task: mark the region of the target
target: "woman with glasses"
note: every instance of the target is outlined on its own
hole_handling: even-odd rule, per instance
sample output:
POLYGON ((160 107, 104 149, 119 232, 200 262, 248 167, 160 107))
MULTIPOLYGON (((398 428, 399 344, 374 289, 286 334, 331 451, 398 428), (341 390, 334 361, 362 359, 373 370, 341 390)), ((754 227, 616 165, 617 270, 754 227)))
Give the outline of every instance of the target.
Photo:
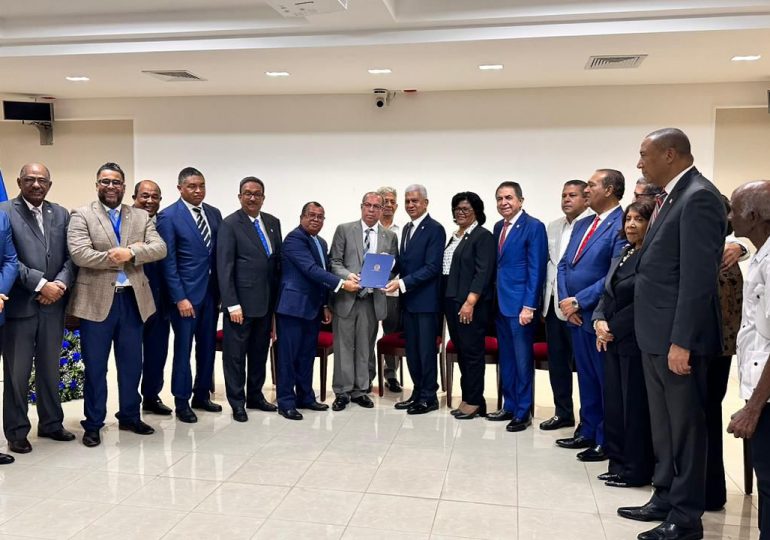
POLYGON ((485 338, 493 290, 492 283, 495 267, 495 243, 492 234, 482 226, 485 222, 484 205, 479 196, 472 192, 460 192, 453 197, 451 203, 454 221, 459 227, 451 236, 445 250, 443 263, 444 295, 444 310, 450 336, 456 348, 461 375, 462 402, 458 408, 450 412, 456 419, 463 420, 486 415, 486 404, 484 398, 485 338))

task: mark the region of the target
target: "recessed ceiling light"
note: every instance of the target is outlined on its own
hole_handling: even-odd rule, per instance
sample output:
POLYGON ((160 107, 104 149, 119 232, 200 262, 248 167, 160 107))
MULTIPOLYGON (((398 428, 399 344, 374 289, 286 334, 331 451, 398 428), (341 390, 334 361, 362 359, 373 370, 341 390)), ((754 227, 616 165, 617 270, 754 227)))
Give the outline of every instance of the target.
POLYGON ((270 77, 286 77, 290 76, 290 73, 286 71, 266 71, 265 74, 270 77))
POLYGON ((368 69, 368 73, 377 75, 382 74, 388 74, 392 73, 392 70, 388 68, 371 68, 373 69, 368 69))
POLYGON ((479 69, 483 71, 488 71, 501 70, 505 67, 501 64, 483 64, 478 66, 479 69))
POLYGON ((732 62, 750 62, 759 60, 761 57, 761 55, 746 55, 742 56, 738 55, 731 58, 732 62))
POLYGON ((67 81, 74 82, 85 82, 90 81, 90 78, 86 76, 69 76, 65 77, 67 81))

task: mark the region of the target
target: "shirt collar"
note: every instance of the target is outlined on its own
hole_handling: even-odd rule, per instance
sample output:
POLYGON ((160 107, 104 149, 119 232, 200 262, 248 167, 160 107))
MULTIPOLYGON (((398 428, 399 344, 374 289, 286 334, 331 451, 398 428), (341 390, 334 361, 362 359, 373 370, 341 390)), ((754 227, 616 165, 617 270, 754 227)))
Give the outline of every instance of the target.
POLYGON ((192 212, 194 208, 200 208, 202 211, 202 205, 197 207, 191 204, 185 200, 183 199, 181 199, 182 201, 188 209, 189 210, 192 212))
POLYGON ((524 212, 523 208, 522 208, 509 220, 509 225, 512 226, 517 222, 520 217, 524 212))
POLYGON ((601 222, 605 220, 614 210, 620 207, 619 203, 613 207, 600 214, 598 214, 599 220, 601 222))
POLYGON ((752 260, 752 263, 756 262, 758 263, 763 261, 770 253, 770 237, 755 254, 752 260))
POLYGON ((670 181, 664 188, 667 194, 671 194, 679 180, 691 169, 694 167, 694 163, 681 172, 670 181))
POLYGON ((40 206, 35 207, 35 206, 28 201, 22 196, 21 197, 22 199, 30 211, 33 211, 33 208, 39 208, 42 210, 43 203, 41 202, 40 206))
POLYGON ((113 209, 102 203, 100 203, 109 217, 111 211, 114 210, 118 210, 119 214, 120 213, 122 204, 117 207, 113 209))
MULTIPOLYGON (((420 225, 424 219, 428 216, 428 212, 425 212, 423 215, 416 219, 411 221, 414 230, 416 230, 420 225)), ((411 233, 414 234, 414 231, 411 233)))
POLYGON ((456 238, 461 238, 464 236, 468 236, 478 225, 478 221, 474 220, 474 221, 465 231, 462 236, 457 237, 457 233, 456 233, 452 235, 456 238))
POLYGON ((379 223, 376 223, 372 226, 367 225, 363 220, 360 220, 361 225, 362 227, 362 231, 364 232, 369 228, 373 229, 373 231, 377 232, 378 230, 379 223))

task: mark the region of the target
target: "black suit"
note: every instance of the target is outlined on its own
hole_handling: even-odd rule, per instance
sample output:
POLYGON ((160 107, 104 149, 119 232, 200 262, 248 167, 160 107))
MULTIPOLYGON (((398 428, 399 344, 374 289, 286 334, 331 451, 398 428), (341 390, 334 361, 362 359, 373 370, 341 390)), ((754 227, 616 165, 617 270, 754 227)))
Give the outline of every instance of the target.
POLYGON ((444 306, 445 315, 450 335, 457 351, 461 377, 462 400, 471 405, 484 407, 485 338, 493 289, 492 284, 495 273, 496 245, 492 233, 478 225, 470 234, 464 235, 455 249, 446 283, 444 306), (458 314, 470 291, 477 294, 479 298, 475 305, 471 324, 460 324, 458 314))
POLYGON ((217 271, 224 315, 223 364, 227 398, 232 407, 254 406, 265 398, 262 391, 266 376, 265 369, 277 291, 280 278, 280 263, 282 239, 279 220, 270 214, 260 213, 259 218, 264 226, 270 249, 269 256, 260 238, 252 220, 242 209, 224 218, 220 226, 217 244, 217 271), (229 308, 239 305, 243 313, 243 324, 237 324, 230 321, 229 308))
POLYGON ((5 436, 8 440, 17 441, 26 438, 30 430, 27 408, 28 383, 34 358, 36 373, 36 389, 39 433, 49 433, 62 429, 63 416, 59 395, 59 362, 68 294, 52 304, 44 305, 38 302, 36 289, 42 278, 51 282, 60 280, 68 289, 73 284, 76 270, 70 258, 66 240, 69 214, 63 207, 44 201, 41 206, 44 233, 40 231, 37 221, 22 197, 18 197, 0 205, 9 217, 18 258, 19 273, 5 305, 6 315, 4 357, 5 376, 3 414, 5 436))
POLYGON ((608 343, 604 366, 604 409, 605 449, 610 459, 609 472, 618 475, 626 482, 643 485, 650 483, 654 464, 648 402, 641 357, 634 330, 634 300, 635 266, 639 252, 629 252, 630 248, 626 248, 620 257, 614 259, 605 282, 605 291, 593 315, 593 320, 605 320, 614 339, 608 343))
POLYGON ((643 364, 649 400, 653 442, 656 459, 653 502, 670 510, 667 521, 688 528, 699 528, 705 503, 706 425, 705 421, 706 359, 721 352, 721 323, 717 278, 723 250, 727 216, 718 190, 693 167, 682 176, 665 199, 657 218, 649 228, 638 260, 634 301, 636 334, 643 357, 643 364), (683 376, 677 375, 669 369, 667 355, 672 344, 689 349, 692 374, 683 376))
POLYGON ((163 275, 162 262, 153 262, 142 265, 148 281, 156 308, 155 313, 148 318, 143 327, 143 356, 141 393, 145 402, 152 403, 158 399, 164 384, 164 370, 168 354, 170 330, 170 322, 169 309, 171 304, 163 275))

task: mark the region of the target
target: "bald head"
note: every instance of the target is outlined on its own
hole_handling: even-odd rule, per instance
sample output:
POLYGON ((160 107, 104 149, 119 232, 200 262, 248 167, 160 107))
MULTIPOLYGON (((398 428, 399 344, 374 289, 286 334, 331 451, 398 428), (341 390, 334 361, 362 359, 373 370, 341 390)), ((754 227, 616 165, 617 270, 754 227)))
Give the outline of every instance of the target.
POLYGON ((746 183, 738 187, 733 193, 731 199, 732 210, 730 217, 736 236, 748 237, 759 247, 764 243, 770 230, 770 180, 759 180, 746 183), (761 244, 757 245, 757 240, 761 240, 761 244), (758 238, 764 235, 764 239, 758 238))
POLYGON ((133 197, 134 203, 134 207, 140 208, 146 210, 151 216, 155 216, 159 209, 160 203, 162 199, 161 195, 161 191, 157 183, 152 180, 145 179, 136 184, 133 197))
POLYGON ((640 158, 637 164, 647 182, 663 188, 674 178, 693 164, 693 158, 688 137, 680 130, 676 128, 664 128, 652 132, 643 139, 640 149, 640 158))
POLYGON ((661 150, 673 149, 674 151, 682 156, 687 156, 691 157, 691 148, 689 139, 684 132, 676 128, 663 128, 648 134, 646 138, 655 144, 661 150))
POLYGON ((21 196, 29 203, 38 208, 43 202, 51 186, 50 173, 48 169, 45 165, 38 163, 28 163, 22 167, 17 180, 21 196))
POLYGON ((29 163, 24 165, 21 169, 19 174, 19 178, 22 178, 28 174, 29 174, 28 169, 32 168, 44 171, 46 176, 50 181, 50 172, 48 168, 44 165, 40 163, 36 163, 32 162, 34 163, 29 163))

